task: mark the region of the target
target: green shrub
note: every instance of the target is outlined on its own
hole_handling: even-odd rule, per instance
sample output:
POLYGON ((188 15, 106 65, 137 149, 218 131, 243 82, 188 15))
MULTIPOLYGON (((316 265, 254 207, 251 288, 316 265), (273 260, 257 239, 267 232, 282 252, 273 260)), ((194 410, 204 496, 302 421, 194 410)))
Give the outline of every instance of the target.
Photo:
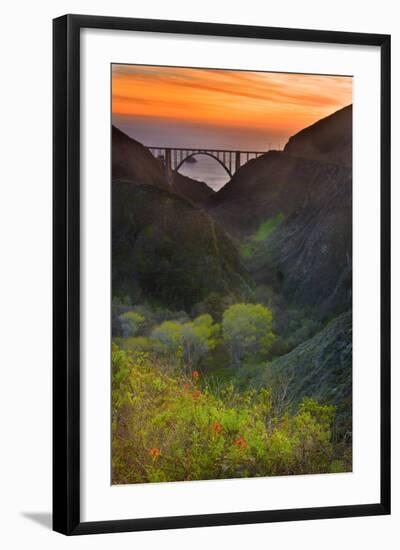
POLYGON ((339 471, 343 467, 334 453, 330 431, 335 408, 320 405, 311 399, 304 399, 296 414, 275 416, 270 389, 238 393, 231 384, 216 395, 198 376, 177 374, 165 368, 164 360, 147 353, 123 351, 114 345, 112 355, 113 376, 112 381, 112 480, 114 484, 192 480, 317 473, 339 471))
POLYGON ((176 364, 182 362, 187 371, 191 372, 193 368, 197 368, 201 359, 211 351, 217 345, 220 329, 219 325, 213 323, 212 317, 208 314, 205 314, 183 324, 177 321, 165 321, 160 325, 154 328, 151 336, 159 352, 176 364))
POLYGON ((120 319, 123 337, 135 336, 138 334, 141 326, 145 320, 144 316, 137 312, 133 311, 129 311, 120 315, 120 319))
POLYGON ((267 355, 275 337, 272 331, 272 310, 259 304, 234 304, 225 311, 223 315, 223 333, 224 339, 229 347, 233 364, 240 365, 243 358, 247 356, 254 356, 258 354, 267 355))

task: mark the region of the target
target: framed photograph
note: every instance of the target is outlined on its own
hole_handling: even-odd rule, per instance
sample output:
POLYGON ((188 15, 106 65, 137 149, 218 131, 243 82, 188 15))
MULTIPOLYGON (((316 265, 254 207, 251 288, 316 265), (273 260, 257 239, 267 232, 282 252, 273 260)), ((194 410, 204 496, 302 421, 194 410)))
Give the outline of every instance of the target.
POLYGON ((390 514, 390 37, 386 35, 75 15, 54 19, 54 530, 68 535, 390 514))

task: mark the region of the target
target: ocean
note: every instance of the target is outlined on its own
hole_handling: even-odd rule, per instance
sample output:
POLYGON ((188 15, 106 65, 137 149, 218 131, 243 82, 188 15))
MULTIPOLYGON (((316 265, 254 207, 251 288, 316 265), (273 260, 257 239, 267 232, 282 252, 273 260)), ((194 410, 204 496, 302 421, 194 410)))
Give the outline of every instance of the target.
MULTIPOLYGON (((181 174, 196 180, 204 182, 215 191, 217 191, 223 187, 230 179, 229 175, 226 171, 216 160, 209 156, 200 154, 195 157, 196 162, 187 162, 183 163, 179 170, 181 174)), ((245 164, 245 159, 242 159, 242 164, 245 164)))
MULTIPOLYGON (((152 120, 150 116, 143 119, 132 117, 128 119, 113 114, 113 124, 130 137, 150 148, 165 147, 177 148, 208 149, 258 151, 266 151, 270 149, 281 149, 287 140, 287 136, 267 129, 202 127, 198 125, 191 126, 190 124, 178 123, 173 124, 170 120, 152 120)), ((229 176, 222 166, 213 158, 203 155, 197 155, 195 163, 184 163, 178 171, 184 175, 204 182, 214 190, 217 191, 229 181, 229 176)), ((247 159, 242 159, 243 163, 247 159)))
POLYGON ((205 155, 197 155, 195 158, 196 162, 188 163, 190 162, 186 162, 179 168, 179 173, 186 176, 199 181, 202 181, 215 191, 220 189, 229 181, 230 177, 223 167, 214 159, 205 155))

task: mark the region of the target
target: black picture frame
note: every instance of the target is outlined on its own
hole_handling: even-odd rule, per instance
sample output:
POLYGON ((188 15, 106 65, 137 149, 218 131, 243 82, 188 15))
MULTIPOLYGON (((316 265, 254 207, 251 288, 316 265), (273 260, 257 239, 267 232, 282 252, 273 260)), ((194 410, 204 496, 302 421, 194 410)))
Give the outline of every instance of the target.
POLYGON ((208 23, 77 15, 66 15, 53 20, 53 221, 53 306, 53 530, 70 535, 256 523, 380 515, 390 514, 390 35, 385 35, 208 23), (227 37, 267 39, 370 46, 379 46, 381 51, 381 255, 381 412, 381 477, 381 493, 380 502, 358 505, 244 512, 90 522, 81 522, 80 517, 80 31, 85 28, 108 29, 227 37))

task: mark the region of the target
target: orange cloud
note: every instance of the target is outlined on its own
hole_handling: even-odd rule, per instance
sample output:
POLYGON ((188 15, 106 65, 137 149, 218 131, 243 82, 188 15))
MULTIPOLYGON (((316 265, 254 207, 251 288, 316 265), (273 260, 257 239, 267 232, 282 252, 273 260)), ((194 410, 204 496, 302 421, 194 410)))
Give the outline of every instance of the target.
POLYGON ((258 129, 267 128, 274 131, 278 130, 289 135, 352 102, 352 77, 240 71, 130 65, 112 65, 112 111, 115 115, 132 117, 137 116, 212 125, 243 127, 258 129))

